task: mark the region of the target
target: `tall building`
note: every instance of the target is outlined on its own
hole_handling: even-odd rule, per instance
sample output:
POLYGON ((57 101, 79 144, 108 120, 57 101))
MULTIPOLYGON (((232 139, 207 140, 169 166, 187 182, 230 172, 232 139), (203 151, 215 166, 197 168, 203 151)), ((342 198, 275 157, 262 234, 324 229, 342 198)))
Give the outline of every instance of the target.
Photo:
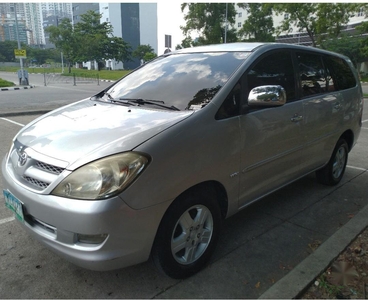
POLYGON ((42 27, 43 21, 43 17, 41 11, 40 3, 24 3, 24 11, 26 20, 26 24, 28 35, 28 40, 30 45, 38 47, 43 48, 45 44, 45 40, 43 26, 42 27))
POLYGON ((24 7, 22 3, 0 3, 0 41, 17 41, 16 24, 15 11, 17 12, 18 34, 20 42, 28 44, 26 26, 26 21, 24 13, 24 7))
MULTIPOLYGON (((157 54, 158 43, 157 32, 157 3, 77 3, 73 3, 73 24, 80 22, 80 16, 90 10, 92 10, 102 14, 101 22, 109 22, 113 28, 113 36, 124 38, 124 41, 130 44, 133 51, 140 45, 145 45, 149 44, 157 54)), ((121 62, 108 61, 107 66, 113 69, 125 68, 126 69, 133 69, 139 66, 141 62, 138 59, 131 62, 125 62, 123 66, 121 62)))
POLYGON ((70 3, 59 3, 45 2, 41 2, 40 4, 41 8, 41 12, 44 19, 51 16, 56 16, 60 18, 70 18, 71 20, 72 14, 72 4, 70 3))
POLYGON ((48 42, 45 36, 44 27, 51 25, 57 25, 57 21, 66 17, 71 19, 72 15, 72 7, 71 3, 28 3, 0 3, 0 41, 9 40, 16 40, 15 29, 15 22, 14 7, 16 7, 20 41, 35 47, 44 48, 48 42), (50 18, 56 20, 56 22, 50 21, 50 18))

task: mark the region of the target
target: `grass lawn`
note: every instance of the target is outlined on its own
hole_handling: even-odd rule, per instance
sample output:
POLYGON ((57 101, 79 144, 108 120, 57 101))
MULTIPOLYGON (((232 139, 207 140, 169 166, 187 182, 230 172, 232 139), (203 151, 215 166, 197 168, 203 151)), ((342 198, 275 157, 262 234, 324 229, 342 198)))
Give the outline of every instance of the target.
POLYGON ((0 88, 7 87, 11 87, 16 85, 12 82, 10 82, 1 78, 0 79, 0 88))
MULTIPOLYGON (((130 72, 130 70, 101 70, 101 71, 82 69, 72 68, 70 73, 68 73, 68 68, 64 68, 64 72, 63 75, 68 76, 73 76, 75 73, 75 76, 86 77, 91 76, 89 77, 96 78, 97 76, 101 79, 112 80, 117 80, 124 76, 130 72)), ((47 68, 23 68, 30 73, 61 73, 61 68, 56 68, 51 67, 47 68)), ((21 68, 18 67, 0 67, 0 71, 13 72, 18 72, 16 71, 21 68)))

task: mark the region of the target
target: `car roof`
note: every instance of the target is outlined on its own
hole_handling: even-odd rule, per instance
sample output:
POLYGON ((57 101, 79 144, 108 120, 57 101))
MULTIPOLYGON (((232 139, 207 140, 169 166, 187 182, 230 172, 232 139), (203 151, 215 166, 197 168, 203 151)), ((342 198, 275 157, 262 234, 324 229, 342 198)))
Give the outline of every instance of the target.
POLYGON ((172 53, 190 53, 211 52, 234 52, 245 51, 249 52, 267 43, 222 43, 224 44, 207 45, 203 46, 191 47, 178 50, 171 52, 172 53))
POLYGON ((229 43, 217 44, 201 46, 191 47, 173 51, 163 55, 165 56, 173 54, 194 53, 219 52, 252 52, 260 48, 264 48, 264 50, 286 48, 292 49, 307 50, 317 52, 323 54, 328 54, 338 56, 345 59, 349 59, 347 57, 341 54, 313 47, 293 44, 281 43, 264 43, 252 42, 250 43, 239 42, 235 43, 229 43))

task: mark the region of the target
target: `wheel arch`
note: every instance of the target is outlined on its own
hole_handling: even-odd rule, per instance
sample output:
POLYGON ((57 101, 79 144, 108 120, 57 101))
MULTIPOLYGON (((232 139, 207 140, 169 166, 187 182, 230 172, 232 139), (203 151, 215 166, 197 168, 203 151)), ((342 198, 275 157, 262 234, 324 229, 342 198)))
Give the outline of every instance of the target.
POLYGON ((352 130, 346 130, 340 137, 339 139, 343 139, 347 142, 348 146, 348 147, 349 153, 352 148, 353 148, 354 142, 354 134, 352 130))
POLYGON ((179 198, 188 193, 194 193, 200 191, 204 191, 207 193, 213 193, 213 195, 219 205, 221 211, 221 215, 224 220, 226 216, 228 211, 228 200, 227 193, 225 188, 222 184, 217 181, 206 181, 197 184, 189 188, 180 194, 174 201, 175 201, 179 198))

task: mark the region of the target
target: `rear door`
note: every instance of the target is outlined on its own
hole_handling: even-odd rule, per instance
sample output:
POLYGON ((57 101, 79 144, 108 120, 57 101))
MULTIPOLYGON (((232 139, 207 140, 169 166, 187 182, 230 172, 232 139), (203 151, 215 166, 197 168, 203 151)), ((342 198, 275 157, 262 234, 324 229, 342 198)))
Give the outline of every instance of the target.
POLYGON ((327 162, 337 141, 343 120, 343 107, 344 103, 341 92, 337 91, 336 85, 329 69, 326 65, 326 60, 322 55, 306 51, 295 52, 298 65, 298 74, 301 85, 301 95, 304 113, 304 125, 303 127, 306 145, 303 160, 302 159, 303 168, 313 170, 320 167, 327 162))

